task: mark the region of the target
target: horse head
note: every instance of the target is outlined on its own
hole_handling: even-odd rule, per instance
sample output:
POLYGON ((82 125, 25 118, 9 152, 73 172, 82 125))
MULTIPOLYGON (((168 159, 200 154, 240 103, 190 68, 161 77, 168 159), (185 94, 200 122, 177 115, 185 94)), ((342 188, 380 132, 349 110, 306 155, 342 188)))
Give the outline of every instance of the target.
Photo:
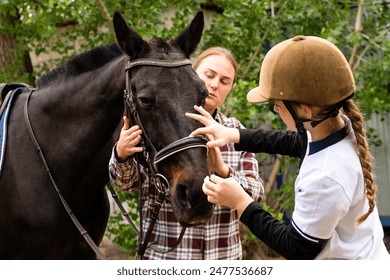
MULTIPOLYGON (((125 21, 119 13, 114 14, 114 27, 118 45, 129 58, 127 69, 127 93, 131 95, 133 101, 131 110, 138 116, 143 134, 145 152, 143 157, 139 157, 139 162, 148 168, 148 160, 155 159, 157 152, 165 148, 174 142, 188 136, 195 129, 199 127, 199 123, 185 117, 185 112, 194 112, 193 106, 203 104, 208 93, 204 83, 198 76, 191 66, 189 58, 196 48, 200 41, 204 25, 203 13, 199 12, 188 27, 183 30, 174 40, 167 41, 156 38, 146 41, 134 30, 127 25, 125 21)), ((202 224, 208 221, 212 215, 213 208, 201 188, 204 177, 210 173, 207 164, 207 149, 201 148, 189 148, 165 157, 155 165, 156 170, 166 181, 168 195, 174 212, 178 220, 182 225, 191 226, 202 224)))

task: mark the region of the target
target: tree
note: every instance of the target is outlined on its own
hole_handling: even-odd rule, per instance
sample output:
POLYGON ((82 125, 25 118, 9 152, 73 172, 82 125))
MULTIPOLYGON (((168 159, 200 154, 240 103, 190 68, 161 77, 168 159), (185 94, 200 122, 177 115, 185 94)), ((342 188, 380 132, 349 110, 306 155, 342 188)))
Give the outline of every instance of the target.
POLYGON ((19 19, 20 19, 19 15, 15 7, 0 10, 0 20, 1 24, 0 35, 0 70, 1 68, 0 80, 5 81, 12 81, 21 76, 21 81, 25 81, 29 83, 33 82, 32 77, 32 65, 28 50, 21 40, 19 40, 16 32, 20 25, 19 19))
MULTIPOLYGON (((147 39, 156 36, 165 38, 176 36, 177 32, 186 25, 198 9, 203 8, 209 21, 199 51, 212 45, 222 45, 231 49, 236 56, 240 65, 239 80, 226 111, 236 113, 247 125, 256 127, 265 120, 272 119, 272 115, 266 114, 265 118, 258 121, 255 113, 259 110, 258 106, 247 105, 244 92, 257 83, 259 67, 266 51, 278 42, 298 34, 315 35, 328 39, 342 49, 351 63, 359 85, 358 96, 364 111, 368 117, 374 111, 389 110, 389 83, 386 78, 389 73, 389 4, 384 1, 365 0, 355 1, 286 0, 272 1, 198 0, 194 1, 162 0, 157 1, 145 0, 124 1, 120 0, 86 0, 74 1, 66 0, 60 1, 44 0, 40 1, 0 0, 0 13, 3 17, 0 34, 14 38, 22 48, 16 48, 17 57, 21 61, 26 50, 38 54, 56 52, 59 59, 53 60, 51 65, 43 63, 35 66, 34 76, 36 77, 79 52, 101 44, 113 43, 114 38, 110 30, 111 23, 107 17, 116 10, 120 11, 132 26, 147 39), (14 28, 3 19, 12 15, 14 28), (68 24, 72 24, 72 28, 62 28, 68 24), (75 45, 79 41, 81 45, 75 45)), ((261 111, 268 111, 268 108, 259 107, 261 111)))

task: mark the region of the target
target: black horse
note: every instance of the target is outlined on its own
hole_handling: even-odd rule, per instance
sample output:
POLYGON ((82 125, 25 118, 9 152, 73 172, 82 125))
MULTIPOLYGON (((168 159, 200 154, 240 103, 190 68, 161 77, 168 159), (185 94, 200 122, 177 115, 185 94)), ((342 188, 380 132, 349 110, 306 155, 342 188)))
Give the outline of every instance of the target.
MULTIPOLYGON (((141 60, 169 62, 187 60, 199 43, 203 29, 203 14, 199 12, 188 27, 181 32, 176 39, 168 41, 155 38, 148 42, 127 25, 119 13, 115 13, 114 22, 117 44, 95 48, 79 55, 38 79, 36 88, 28 99, 29 91, 23 90, 14 97, 8 123, 9 127, 3 167, 0 179, 0 259, 96 259, 96 255, 75 226, 60 200, 51 180, 51 176, 70 208, 96 244, 100 244, 104 234, 109 214, 109 207, 105 187, 108 180, 108 163, 114 143, 118 139, 124 107, 124 92, 127 74, 130 89, 135 96, 135 105, 150 144, 158 151, 173 142, 189 135, 200 124, 185 117, 185 112, 192 111, 195 104, 201 105, 207 94, 204 84, 188 63, 175 67, 165 67, 139 64, 126 71, 129 62, 141 60), (50 170, 49 174, 29 134, 29 122, 50 170)), ((182 224, 194 225, 206 222, 212 216, 212 207, 201 190, 203 179, 208 173, 205 149, 188 149, 164 159, 159 170, 171 184, 169 191, 176 216, 182 224)))

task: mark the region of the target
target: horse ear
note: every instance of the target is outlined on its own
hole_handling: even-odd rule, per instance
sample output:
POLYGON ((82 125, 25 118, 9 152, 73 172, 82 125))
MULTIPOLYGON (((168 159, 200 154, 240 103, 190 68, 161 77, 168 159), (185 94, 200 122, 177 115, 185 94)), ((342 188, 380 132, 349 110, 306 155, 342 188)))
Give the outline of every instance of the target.
POLYGON ((138 33, 128 26, 126 22, 118 11, 114 13, 113 22, 114 28, 117 42, 122 51, 129 55, 130 58, 132 59, 136 57, 141 53, 141 51, 148 47, 148 43, 144 40, 142 38, 138 33))
POLYGON ((204 26, 204 16, 202 11, 199 11, 194 18, 189 26, 188 26, 179 34, 175 40, 175 41, 179 46, 186 56, 189 57, 195 50, 200 42, 204 26))

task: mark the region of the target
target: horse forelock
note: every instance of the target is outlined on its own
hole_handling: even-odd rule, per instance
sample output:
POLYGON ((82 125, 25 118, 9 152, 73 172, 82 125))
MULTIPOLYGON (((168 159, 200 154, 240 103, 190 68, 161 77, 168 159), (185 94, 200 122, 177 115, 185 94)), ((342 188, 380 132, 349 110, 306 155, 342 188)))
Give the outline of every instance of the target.
POLYGON ((65 76, 75 76, 85 72, 93 70, 98 68, 106 64, 122 54, 121 51, 115 43, 110 45, 100 46, 90 50, 77 55, 75 57, 45 74, 38 79, 36 83, 38 88, 41 88, 49 84, 55 80, 60 77, 62 78, 65 76))
POLYGON ((171 50, 171 46, 166 41, 159 38, 154 38, 150 40, 149 43, 152 46, 154 46, 159 49, 165 53, 167 53, 171 50))
POLYGON ((151 56, 152 59, 154 55, 155 57, 153 58, 166 59, 182 59, 187 58, 185 54, 183 52, 172 40, 166 41, 162 39, 158 38, 154 38, 149 41, 150 51, 146 56, 151 56))

